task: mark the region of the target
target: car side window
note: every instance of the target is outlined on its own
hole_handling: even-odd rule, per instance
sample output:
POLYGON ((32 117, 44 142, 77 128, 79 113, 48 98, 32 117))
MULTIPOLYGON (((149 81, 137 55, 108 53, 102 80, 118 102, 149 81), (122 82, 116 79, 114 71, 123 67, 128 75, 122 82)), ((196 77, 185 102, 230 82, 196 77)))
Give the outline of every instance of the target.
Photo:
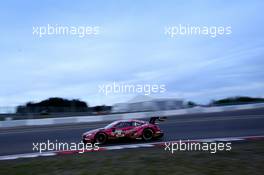
POLYGON ((133 122, 133 126, 140 126, 144 123, 137 122, 133 122))
POLYGON ((118 128, 122 128, 132 126, 132 122, 122 122, 118 123, 115 127, 118 128))
POLYGON ((127 122, 126 121, 127 125, 126 127, 133 126, 133 122, 127 122))
POLYGON ((122 128, 123 127, 123 123, 125 122, 121 122, 117 124, 114 126, 117 128, 122 128))

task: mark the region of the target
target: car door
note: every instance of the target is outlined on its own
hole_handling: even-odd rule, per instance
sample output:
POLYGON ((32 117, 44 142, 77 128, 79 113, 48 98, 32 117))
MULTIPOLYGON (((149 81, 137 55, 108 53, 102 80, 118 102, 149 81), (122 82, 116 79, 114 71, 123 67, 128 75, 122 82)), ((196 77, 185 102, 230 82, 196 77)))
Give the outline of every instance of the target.
POLYGON ((117 124, 116 123, 114 134, 117 137, 125 137, 129 136, 131 132, 132 132, 134 127, 132 126, 132 122, 121 122, 117 124))
POLYGON ((130 135, 134 132, 134 128, 133 123, 129 121, 130 122, 124 122, 124 124, 122 128, 122 130, 125 135, 125 137, 130 137, 130 135))

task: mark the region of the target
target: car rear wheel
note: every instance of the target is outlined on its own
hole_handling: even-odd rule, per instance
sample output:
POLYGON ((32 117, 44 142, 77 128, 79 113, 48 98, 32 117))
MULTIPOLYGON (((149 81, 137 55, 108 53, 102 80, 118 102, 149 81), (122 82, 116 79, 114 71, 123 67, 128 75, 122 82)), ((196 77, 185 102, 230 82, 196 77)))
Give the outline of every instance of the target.
POLYGON ((153 131, 150 129, 145 129, 143 132, 142 138, 144 139, 142 140, 148 141, 153 139, 153 131))
POLYGON ((96 140, 95 138, 96 143, 103 144, 105 144, 107 140, 107 135, 104 133, 100 133, 96 135, 96 140))

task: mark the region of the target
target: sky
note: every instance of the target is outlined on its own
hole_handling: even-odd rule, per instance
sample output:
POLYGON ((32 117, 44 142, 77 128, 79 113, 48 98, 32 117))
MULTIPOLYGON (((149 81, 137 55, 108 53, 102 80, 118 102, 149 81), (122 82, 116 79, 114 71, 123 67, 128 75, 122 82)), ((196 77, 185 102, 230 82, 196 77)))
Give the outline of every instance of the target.
POLYGON ((207 1, 149 0, 133 0, 66 1, 55 1, 11 0, 1 2, 0 7, 0 97, 0 106, 14 106, 23 104, 29 101, 37 102, 50 97, 59 97, 84 100, 90 105, 113 104, 127 101, 139 94, 131 93, 119 93, 107 95, 99 92, 98 86, 111 83, 148 84, 166 84, 166 93, 153 94, 149 96, 160 98, 180 98, 205 104, 213 100, 233 96, 243 96, 264 97, 264 32, 263 1, 207 1), (54 35, 50 36, 40 37, 33 35, 33 26, 47 26, 48 24, 53 25, 78 26, 99 26, 100 31, 99 35, 83 37, 54 35), (231 26, 233 32, 229 35, 223 35, 214 38, 206 35, 185 35, 172 38, 165 35, 164 28, 168 26, 178 26, 179 24, 194 26, 231 26))

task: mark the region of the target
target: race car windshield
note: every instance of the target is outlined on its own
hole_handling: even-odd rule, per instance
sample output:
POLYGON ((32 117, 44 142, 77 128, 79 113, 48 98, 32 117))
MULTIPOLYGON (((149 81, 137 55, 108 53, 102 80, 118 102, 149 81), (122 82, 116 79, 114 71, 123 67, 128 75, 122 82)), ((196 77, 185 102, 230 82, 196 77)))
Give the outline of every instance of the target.
POLYGON ((107 129, 111 128, 119 122, 113 122, 111 123, 106 126, 105 125, 105 129, 107 129))

